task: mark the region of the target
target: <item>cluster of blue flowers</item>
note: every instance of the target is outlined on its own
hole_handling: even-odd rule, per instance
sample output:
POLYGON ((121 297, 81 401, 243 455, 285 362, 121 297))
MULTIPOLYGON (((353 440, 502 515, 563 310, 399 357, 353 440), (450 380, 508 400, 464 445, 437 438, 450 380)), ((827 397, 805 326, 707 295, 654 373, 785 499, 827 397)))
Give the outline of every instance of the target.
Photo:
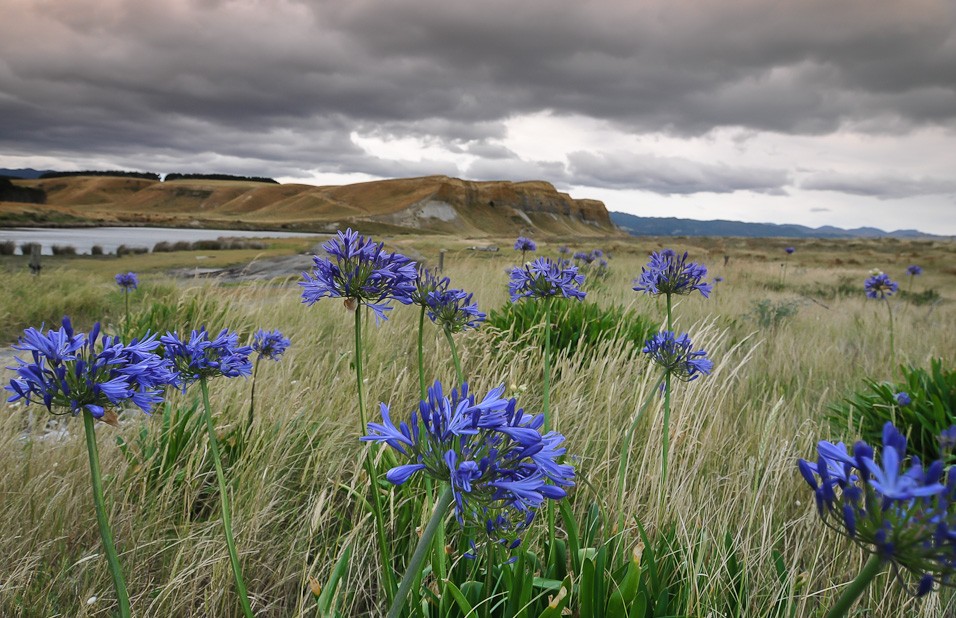
POLYGON ((411 297, 416 288, 417 269, 414 263, 402 254, 385 252, 382 242, 377 244, 349 229, 344 233, 339 230, 337 238, 324 243, 323 247, 332 259, 315 256, 312 273, 303 273, 304 281, 299 283, 303 288, 303 301, 310 306, 325 296, 344 298, 350 308, 355 309, 358 302, 365 304, 375 313, 377 319, 387 319, 386 312, 392 309, 387 303, 394 300, 406 305, 412 302, 411 297))
POLYGON ((258 354, 258 358, 265 358, 278 361, 280 356, 286 351, 290 344, 290 340, 283 335, 278 329, 271 331, 260 329, 255 333, 253 340, 252 349, 258 354))
POLYGON ((688 254, 679 255, 671 249, 665 249, 659 252, 652 253, 650 261, 642 270, 641 275, 635 280, 633 290, 654 295, 689 295, 695 290, 700 292, 704 297, 708 297, 712 289, 712 285, 701 280, 707 275, 707 268, 694 262, 687 262, 688 254))
POLYGON ((532 239, 521 236, 519 236, 514 244, 514 250, 523 252, 527 251, 531 251, 533 252, 537 250, 537 245, 532 239))
POLYGON ((580 274, 575 266, 565 261, 556 262, 549 258, 539 258, 521 267, 513 268, 510 276, 509 289, 511 301, 515 302, 520 298, 545 298, 559 296, 570 298, 583 299, 587 294, 580 289, 584 281, 584 276, 580 274))
POLYGON ((706 358, 706 353, 703 349, 694 351, 692 342, 688 334, 684 333, 676 336, 672 331, 664 331, 656 334, 646 341, 642 352, 647 354, 671 376, 686 382, 692 381, 703 375, 709 375, 713 367, 713 362, 706 358))
POLYGON ((125 291, 137 290, 139 281, 136 274, 132 272, 128 272, 126 273, 120 273, 115 275, 116 284, 125 291))
MULTIPOLYGON (((906 438, 888 421, 884 426, 881 458, 877 458, 873 448, 864 442, 857 442, 849 454, 844 443, 819 442, 817 463, 798 460, 799 471, 813 490, 819 514, 827 526, 847 536, 868 552, 893 565, 897 577, 901 568, 913 574, 918 581, 915 592, 919 597, 929 592, 935 582, 952 586, 956 572, 956 512, 952 508, 956 493, 956 477, 939 459, 925 468, 916 456, 905 466, 906 438)), ((951 427, 947 433, 956 434, 956 427, 951 427)))
POLYGON ((74 332, 70 319, 64 318, 59 330, 50 330, 45 334, 34 328, 28 328, 14 348, 31 354, 29 362, 17 357, 16 377, 4 388, 14 394, 7 401, 14 402, 22 399, 29 403, 41 403, 51 411, 55 408, 74 414, 86 411, 96 418, 115 418, 111 411, 131 403, 147 413, 160 401, 163 387, 176 382, 177 378, 169 360, 154 353, 159 344, 154 335, 124 345, 117 337, 101 336, 98 322, 88 334, 74 332))
POLYGON ((907 273, 912 276, 918 276, 922 274, 923 270, 919 265, 910 265, 907 269, 907 273))
POLYGON ((467 522, 485 529, 493 541, 517 547, 516 533, 530 524, 536 511, 547 499, 558 500, 566 495, 565 487, 574 485, 574 468, 559 461, 565 453, 562 435, 552 431, 542 436, 543 415, 531 416, 516 406, 516 400, 502 398, 504 386, 492 390, 479 402, 465 384, 446 395, 437 381, 408 421, 393 422, 388 406, 381 404, 382 423, 368 423, 368 434, 360 440, 386 443, 409 461, 392 469, 385 476, 393 484, 402 484, 419 471, 439 481, 450 483, 454 498, 456 519, 463 524, 467 522))
POLYGON ((252 346, 240 346, 237 334, 224 328, 215 338, 210 340, 208 332, 204 327, 193 331, 188 339, 181 339, 177 333, 168 333, 159 339, 164 347, 166 357, 172 362, 180 377, 183 390, 190 384, 201 379, 222 376, 231 378, 250 375, 253 367, 249 357, 253 350, 252 346))
POLYGON ((430 293, 428 299, 427 310, 429 318, 438 325, 454 333, 459 332, 468 328, 477 329, 480 323, 486 319, 486 314, 478 310, 477 303, 472 302, 473 294, 457 289, 447 289, 430 293))
POLYGON ((868 298, 880 300, 884 299, 892 295, 898 291, 898 284, 890 279, 885 273, 879 272, 866 279, 864 286, 865 293, 868 298))

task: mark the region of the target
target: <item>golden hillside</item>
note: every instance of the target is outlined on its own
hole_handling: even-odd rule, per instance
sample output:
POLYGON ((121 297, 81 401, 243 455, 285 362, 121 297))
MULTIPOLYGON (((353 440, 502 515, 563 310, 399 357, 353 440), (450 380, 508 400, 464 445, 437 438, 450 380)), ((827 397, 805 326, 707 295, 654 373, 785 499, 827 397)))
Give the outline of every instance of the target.
POLYGON ((293 229, 307 231, 332 231, 347 225, 406 233, 432 232, 474 236, 531 233, 563 235, 605 235, 615 232, 603 203, 596 200, 576 200, 543 181, 516 182, 500 181, 476 182, 441 176, 377 181, 339 186, 286 185, 241 181, 179 180, 167 182, 120 177, 80 176, 46 179, 13 181, 18 185, 45 191, 45 204, 0 202, 0 225, 72 224, 77 223, 220 227, 236 229, 293 229))

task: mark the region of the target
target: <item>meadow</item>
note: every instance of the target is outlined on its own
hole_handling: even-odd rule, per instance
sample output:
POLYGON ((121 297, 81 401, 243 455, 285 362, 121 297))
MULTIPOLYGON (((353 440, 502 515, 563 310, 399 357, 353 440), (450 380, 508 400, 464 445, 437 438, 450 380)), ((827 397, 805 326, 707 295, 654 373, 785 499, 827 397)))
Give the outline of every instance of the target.
MULTIPOLYGON (((537 255, 557 256, 562 243, 576 250, 602 249, 611 254, 608 277, 586 282, 587 302, 641 316, 657 329, 663 321, 663 300, 631 290, 651 251, 672 246, 723 279, 707 299, 698 294, 676 297, 674 331, 688 332, 714 363, 712 374, 674 388, 670 421, 670 460, 665 499, 659 498, 663 399, 655 394, 661 373, 622 328, 555 353, 550 407, 579 479, 565 500, 580 527, 581 548, 613 547, 623 555, 655 555, 670 609, 658 616, 822 616, 865 563, 864 552, 820 523, 812 492, 797 471, 797 458, 814 459, 817 440, 854 442, 860 427, 828 421, 828 408, 863 389, 865 380, 900 381, 900 364, 927 368, 935 358, 951 369, 956 361, 956 243, 939 241, 810 241, 616 238, 608 241, 538 243, 537 255), (885 303, 866 299, 862 284, 874 268, 890 274, 905 292, 892 298, 896 361, 890 356, 885 303), (622 448, 631 425, 636 426, 625 464, 623 500, 617 500, 622 448), (910 263, 925 269, 911 283, 904 274, 910 263)), ((256 375, 255 420, 248 435, 238 431, 249 409, 250 380, 224 380, 211 389, 212 407, 227 461, 236 537, 253 611, 260 616, 314 616, 321 591, 332 597, 328 615, 377 616, 385 613, 373 518, 362 505, 369 488, 362 453, 371 448, 384 472, 388 455, 360 441, 353 362, 353 316, 338 298, 304 306, 297 276, 234 286, 212 279, 171 279, 163 273, 179 255, 105 259, 57 258, 35 279, 19 260, 3 258, 5 294, 0 299, 0 334, 8 345, 27 326, 55 327, 61 315, 71 315, 77 328, 88 329, 96 319, 115 332, 122 330, 123 300, 111 274, 132 269, 140 273, 141 287, 130 296, 134 328, 187 331, 205 324, 212 333, 227 325, 248 340, 257 328, 280 329, 293 343, 278 363, 263 361, 256 375)), ((198 394, 172 391, 151 417, 134 410, 122 414, 118 428, 99 423, 97 431, 112 528, 124 565, 135 616, 240 616, 219 518, 216 487, 208 445, 191 419, 199 405, 198 394)), ((0 425, 0 616, 111 616, 115 600, 93 513, 81 419, 50 416, 42 406, 1 403, 0 425)), ((502 385, 530 413, 542 408, 540 327, 513 334, 485 326, 455 335, 464 373, 477 393, 502 385)), ((365 388, 372 417, 382 401, 404 419, 419 401, 416 308, 397 305, 386 322, 365 329, 365 388)), ((508 306, 508 270, 521 259, 503 239, 498 253, 469 251, 464 240, 432 236, 388 239, 387 249, 437 259, 437 248, 447 248, 444 273, 454 286, 472 292, 482 312, 508 306)), ((952 616, 956 603, 946 588, 914 600, 885 572, 864 593, 858 604, 870 616, 952 616)), ((398 560, 404 564, 430 514, 420 485, 383 488, 387 532, 398 560)), ((425 375, 454 385, 455 369, 442 331, 425 328, 425 375)), ((445 525, 449 560, 467 574, 452 517, 445 525)), ((557 591, 543 573, 532 595, 545 605, 557 591)), ((541 521, 521 546, 543 558, 541 521)), ((571 599, 573 615, 597 615, 581 601, 571 599)), ((217 263, 250 257, 223 251, 217 263)), ((558 536, 568 533, 566 521, 558 517, 558 536)), ((430 576, 424 586, 443 590, 430 576)))

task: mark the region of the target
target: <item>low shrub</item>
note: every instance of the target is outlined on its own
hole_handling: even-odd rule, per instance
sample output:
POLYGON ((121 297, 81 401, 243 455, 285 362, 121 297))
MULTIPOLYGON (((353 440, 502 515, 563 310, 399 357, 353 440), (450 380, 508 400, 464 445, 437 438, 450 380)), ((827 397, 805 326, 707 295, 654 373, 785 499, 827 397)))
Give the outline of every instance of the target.
POLYGON ((0 243, 0 255, 14 255, 16 250, 16 244, 12 241, 4 241, 0 243))
POLYGON ((92 245, 90 254, 96 256, 100 256, 104 255, 104 250, 102 246, 100 245, 92 245))
POLYGON ((788 319, 796 314, 800 304, 798 300, 781 301, 775 302, 767 299, 757 301, 753 301, 751 312, 747 315, 762 328, 774 329, 788 319))
POLYGON ((938 302, 942 296, 934 289, 930 288, 919 292, 900 291, 900 299, 918 306, 921 306, 938 302))
POLYGON ((58 245, 54 244, 51 248, 52 254, 56 256, 75 256, 77 252, 75 247, 71 245, 58 245))
POLYGON ((165 241, 161 241, 156 243, 152 249, 153 253, 170 252, 174 251, 172 243, 165 241))
POLYGON ((193 246, 189 241, 176 241, 172 246, 172 251, 187 251, 192 250, 193 246))
MULTIPOLYGON (((882 428, 886 421, 892 421, 908 438, 912 452, 926 462, 933 461, 942 455, 939 440, 940 433, 956 423, 956 371, 945 368, 942 359, 933 359, 928 370, 911 366, 901 366, 902 379, 897 382, 865 380, 863 388, 830 407, 828 417, 836 432, 845 433, 847 429, 859 433, 861 439, 870 444, 882 444, 882 428), (897 393, 906 393, 910 401, 904 406, 897 399, 897 393)), ((949 456, 951 462, 955 459, 949 456)))
POLYGON ((123 244, 117 247, 116 254, 119 257, 130 254, 134 255, 145 254, 149 252, 149 249, 146 247, 128 246, 123 244))
POLYGON ((39 243, 31 242, 25 242, 20 244, 20 250, 22 255, 27 256, 31 255, 33 246, 35 245, 38 247, 40 247, 39 243))

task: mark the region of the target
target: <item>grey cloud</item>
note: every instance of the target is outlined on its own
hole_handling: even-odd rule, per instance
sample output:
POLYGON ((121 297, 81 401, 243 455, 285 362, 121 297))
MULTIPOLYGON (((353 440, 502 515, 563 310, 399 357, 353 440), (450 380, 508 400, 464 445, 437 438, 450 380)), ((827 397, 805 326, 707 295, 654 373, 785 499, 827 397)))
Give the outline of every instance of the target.
POLYGON ((846 174, 834 172, 812 174, 800 183, 801 188, 807 190, 840 192, 848 194, 873 197, 880 199, 900 199, 920 196, 956 194, 956 180, 941 178, 916 177, 895 175, 867 176, 846 174))
POLYGON ((558 186, 566 184, 567 174, 565 164, 560 162, 528 161, 515 157, 506 158, 492 158, 479 159, 471 164, 464 170, 467 177, 476 180, 501 180, 520 181, 532 179, 540 179, 547 180, 558 186))
POLYGON ((743 190, 775 195, 784 194, 789 181, 788 173, 783 170, 705 164, 681 158, 634 155, 627 153, 602 153, 579 152, 569 155, 569 182, 574 185, 643 190, 665 195, 683 195, 706 192, 721 193, 730 193, 743 190))
MULTIPOLYGON (((263 162, 270 170, 361 165, 363 155, 347 137, 353 131, 380 136, 418 136, 450 150, 501 161, 515 158, 486 143, 504 136, 504 121, 517 115, 547 111, 560 115, 575 114, 606 120, 630 131, 702 134, 721 126, 811 134, 830 133, 848 125, 868 132, 905 132, 926 124, 951 125, 956 118, 956 21, 951 0, 811 0, 779 3, 744 0, 708 0, 692 4, 663 0, 627 4, 616 0, 493 0, 470 2, 351 0, 181 0, 171 3, 137 0, 115 2, 43 0, 13 4, 0 22, 0 148, 3 152, 154 158, 205 152, 263 162)), ((758 191, 779 179, 750 177, 758 191)), ((495 171, 496 162, 475 164, 476 172, 495 171)), ((372 161, 364 166, 385 169, 393 164, 372 161)), ((731 173, 707 176, 719 182, 731 173)), ((711 188, 723 192, 739 183, 711 188)))

